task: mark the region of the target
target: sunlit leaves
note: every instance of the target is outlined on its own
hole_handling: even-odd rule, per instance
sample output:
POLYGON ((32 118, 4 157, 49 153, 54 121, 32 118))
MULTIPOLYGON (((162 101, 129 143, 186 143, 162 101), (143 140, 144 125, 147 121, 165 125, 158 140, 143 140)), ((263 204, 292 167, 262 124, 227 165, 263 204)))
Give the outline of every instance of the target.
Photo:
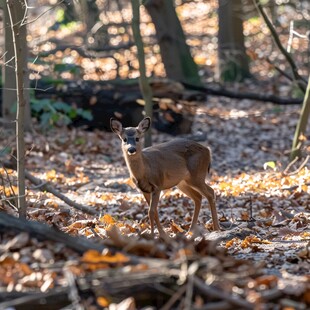
POLYGON ((94 250, 90 250, 86 252, 85 252, 81 260, 82 262, 86 264, 87 268, 90 270, 103 269, 108 268, 111 266, 121 265, 125 263, 129 262, 129 257, 128 257, 123 254, 119 252, 114 253, 116 254, 111 254, 111 253, 107 251, 103 253, 99 253, 98 251, 94 250))

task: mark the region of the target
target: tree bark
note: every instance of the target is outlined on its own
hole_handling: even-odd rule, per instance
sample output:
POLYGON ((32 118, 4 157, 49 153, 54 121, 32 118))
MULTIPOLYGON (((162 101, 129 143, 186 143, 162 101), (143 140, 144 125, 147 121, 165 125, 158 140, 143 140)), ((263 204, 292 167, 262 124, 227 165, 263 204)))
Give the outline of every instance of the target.
MULTIPOLYGON (((143 98, 145 102, 145 112, 146 116, 152 117, 153 115, 152 89, 151 89, 146 73, 145 59, 144 48, 142 39, 140 31, 140 0, 131 0, 133 17, 132 18, 132 29, 135 42, 137 49, 138 56, 140 77, 139 78, 140 87, 143 98)), ((145 147, 151 146, 152 143, 151 130, 148 130, 145 135, 145 147)))
POLYGON ((244 43, 242 12, 242 4, 241 0, 228 1, 226 0, 219 0, 219 7, 218 11, 219 21, 218 44, 219 44, 218 51, 219 60, 218 69, 219 73, 218 73, 220 80, 224 82, 235 81, 241 81, 250 76, 249 65, 244 43))
POLYGON ((173 0, 149 0, 144 4, 151 17, 156 29, 156 35, 160 48, 162 60, 163 61, 167 77, 177 81, 183 82, 196 85, 201 85, 200 78, 198 72, 198 68, 191 55, 189 47, 186 43, 186 39, 180 22, 176 13, 173 0))
POLYGON ((290 156, 292 161, 296 158, 294 157, 300 156, 300 143, 301 137, 305 134, 308 121, 310 112, 310 74, 309 76, 308 83, 305 94, 303 104, 301 111, 300 116, 298 123, 296 127, 295 133, 292 146, 291 154, 290 156))
POLYGON ((6 122, 6 127, 10 128, 14 128, 15 124, 14 123, 16 117, 16 113, 14 113, 13 108, 17 101, 16 94, 16 80, 11 77, 15 75, 14 62, 14 50, 12 34, 8 12, 5 0, 3 0, 1 4, 3 11, 4 26, 5 46, 5 53, 3 58, 5 65, 2 66, 3 87, 2 96, 2 115, 6 122))
POLYGON ((25 21, 22 17, 20 21, 20 12, 23 5, 21 1, 7 0, 7 5, 11 26, 15 59, 15 67, 17 104, 16 123, 16 133, 17 155, 17 166, 18 188, 18 196, 17 200, 18 202, 19 216, 26 218, 25 180, 25 143, 24 139, 25 115, 25 108, 26 104, 24 92, 24 77, 25 73, 24 66, 24 54, 22 46, 22 39, 26 39, 21 36, 21 29, 25 27, 25 21))
MULTIPOLYGON (((4 62, 5 64, 2 69, 3 82, 2 103, 2 115, 6 122, 7 127, 11 127, 14 128, 14 122, 16 119, 16 108, 13 106, 17 104, 16 81, 13 77, 15 73, 14 49, 12 33, 10 19, 7 5, 5 0, 1 0, 0 5, 3 10, 5 41, 5 47, 4 62)), ((28 58, 27 44, 24 45, 21 51, 21 59, 23 70, 23 86, 26 91, 24 91, 24 95, 26 103, 25 108, 25 130, 31 130, 31 114, 29 101, 29 78, 27 66, 28 58)), ((25 12, 25 8, 22 1, 14 1, 14 5, 16 5, 16 20, 19 26, 19 35, 22 42, 27 42, 26 39, 27 32, 26 25, 20 25, 20 24, 24 17, 25 12)))

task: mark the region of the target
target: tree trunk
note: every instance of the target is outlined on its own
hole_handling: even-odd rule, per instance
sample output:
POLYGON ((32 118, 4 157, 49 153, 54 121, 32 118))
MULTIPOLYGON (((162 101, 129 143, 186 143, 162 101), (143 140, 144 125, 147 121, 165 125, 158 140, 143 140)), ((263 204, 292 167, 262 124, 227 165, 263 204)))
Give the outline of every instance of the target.
POLYGON ((26 42, 23 36, 22 28, 25 28, 25 24, 26 20, 20 18, 20 12, 26 10, 23 6, 25 3, 20 0, 7 0, 7 7, 10 19, 13 42, 15 58, 15 67, 17 103, 16 124, 16 133, 17 155, 17 165, 18 187, 18 208, 20 217, 26 217, 25 181, 25 143, 24 138, 25 116, 25 108, 26 104, 24 92, 25 61, 24 57, 25 53, 22 44, 26 42))
POLYGON ((235 81, 240 81, 250 76, 248 60, 244 44, 242 12, 242 0, 226 1, 228 0, 219 0, 218 19, 219 17, 218 48, 219 53, 218 70, 219 79, 224 82, 235 81))
POLYGON ((93 0, 79 0, 78 2, 76 1, 73 2, 77 16, 85 25, 85 29, 87 34, 88 34, 99 19, 99 11, 95 1, 93 0))
POLYGON ((14 104, 16 105, 17 100, 16 97, 16 80, 11 77, 15 75, 14 60, 14 51, 12 35, 8 13, 7 7, 4 0, 1 6, 3 10, 4 27, 5 45, 5 51, 3 59, 5 64, 7 64, 2 66, 3 87, 2 92, 2 115, 6 122, 6 127, 14 127, 15 125, 14 121, 16 117, 16 112, 14 112, 14 104))
POLYGON ((145 4, 147 10, 150 15, 155 26, 157 39, 160 47, 162 60, 163 61, 167 77, 177 81, 183 82, 195 85, 202 85, 198 73, 198 68, 191 55, 189 47, 186 43, 186 39, 181 25, 176 13, 173 0, 148 0, 145 4))
MULTIPOLYGON (((8 9, 5 0, 1 0, 1 6, 3 10, 5 41, 5 47, 4 62, 5 64, 2 69, 3 82, 2 103, 2 115, 9 127, 13 128, 15 124, 13 123, 16 119, 16 104, 17 106, 16 83, 15 78, 11 78, 15 75, 14 49, 12 33, 9 15, 8 14, 8 9), (10 127, 10 121, 12 125, 10 127)), ((21 51, 21 58, 23 70, 23 80, 22 84, 25 90, 24 94, 26 102, 25 105, 25 130, 31 130, 31 114, 29 100, 29 78, 27 66, 28 58, 28 54, 26 40, 27 31, 26 30, 26 25, 24 25, 19 27, 19 35, 21 39, 25 43, 21 51)), ((18 9, 16 10, 18 25, 20 25, 20 21, 22 21, 24 17, 26 8, 23 6, 23 1, 15 1, 14 3, 18 9)))
POLYGON ((293 141, 291 153, 290 158, 291 156, 291 160, 295 160, 295 157, 300 156, 300 144, 302 139, 300 138, 305 134, 308 121, 310 112, 310 74, 309 76, 308 83, 306 91, 304 98, 303 104, 300 116, 296 129, 293 141))
MULTIPOLYGON (((144 49, 143 43, 140 31, 140 0, 131 0, 133 17, 132 20, 132 29, 135 42, 137 49, 138 56, 140 77, 139 76, 140 87, 145 103, 145 112, 146 116, 152 117, 153 115, 152 90, 149 84, 146 74, 145 58, 144 49)), ((151 130, 148 130, 145 135, 145 147, 151 146, 152 143, 151 130)))

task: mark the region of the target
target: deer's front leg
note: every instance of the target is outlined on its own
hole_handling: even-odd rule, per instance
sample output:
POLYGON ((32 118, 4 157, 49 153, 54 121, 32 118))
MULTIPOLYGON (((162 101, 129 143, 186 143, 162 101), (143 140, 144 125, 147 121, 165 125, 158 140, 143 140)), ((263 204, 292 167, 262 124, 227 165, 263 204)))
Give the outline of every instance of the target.
POLYGON ((162 227, 161 226, 158 214, 157 208, 160 196, 160 192, 162 191, 155 191, 151 193, 150 206, 148 215, 149 215, 150 222, 151 228, 151 234, 153 238, 154 236, 154 222, 155 220, 158 229, 159 235, 166 240, 167 236, 162 227))

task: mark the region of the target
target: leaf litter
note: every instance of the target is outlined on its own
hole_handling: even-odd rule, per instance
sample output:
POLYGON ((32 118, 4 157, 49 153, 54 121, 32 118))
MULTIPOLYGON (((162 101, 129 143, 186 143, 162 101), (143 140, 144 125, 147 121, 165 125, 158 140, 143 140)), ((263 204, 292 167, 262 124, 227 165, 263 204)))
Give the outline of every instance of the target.
MULTIPOLYGON (((209 182, 216 191, 218 212, 223 229, 221 233, 211 232, 210 213, 205 199, 199 218, 200 237, 193 241, 187 233, 194 209, 193 202, 176 189, 166 191, 160 202, 159 215, 165 229, 173 237, 170 243, 150 239, 146 203, 128 180, 128 174, 120 149, 120 141, 112 134, 98 131, 86 132, 79 129, 54 129, 45 136, 27 133, 27 169, 44 183, 48 182, 71 199, 99 211, 98 216, 88 215, 69 206, 53 195, 28 182, 27 187, 28 216, 30 220, 46 223, 70 235, 83 237, 109 247, 100 252, 92 249, 81 253, 60 242, 56 242, 23 232, 1 231, 0 254, 0 308, 17 307, 27 301, 45 299, 47 304, 65 298, 73 308, 98 309, 174 308, 199 309, 306 309, 310 303, 309 272, 310 249, 309 238, 309 163, 299 170, 301 163, 297 162, 286 171, 289 164, 287 159, 299 113, 299 107, 274 105, 244 100, 239 101, 209 97, 207 105, 199 105, 193 129, 193 136, 202 137, 200 143, 210 145, 214 155, 209 182)), ((198 1, 186 3, 178 7, 178 13, 191 46, 196 63, 204 65, 203 74, 208 78, 216 65, 217 49, 214 38, 217 32, 216 1, 198 1), (201 36, 201 28, 209 35, 201 36), (195 18, 195 24, 187 22, 195 18)), ((263 65, 270 55, 271 38, 261 34, 267 28, 257 19, 244 22, 247 42, 247 51, 251 57, 253 74, 265 78, 275 66, 271 63, 263 65)), ((84 59, 76 51, 68 50, 49 55, 49 60, 56 63, 68 57, 81 66, 87 79, 101 79, 97 72, 111 59, 84 59)), ((1 211, 17 216, 14 198, 17 194, 15 171, 1 168, 1 211)), ((253 91, 289 95, 293 92, 291 85, 280 76, 272 76, 267 82, 249 83, 244 87, 253 91)), ((29 35, 41 36, 54 21, 51 13, 44 26, 39 19, 29 25, 29 35)), ((294 42, 294 56, 302 69, 307 65, 302 55, 307 49, 307 39, 294 42)), ((0 140, 3 149, 8 146, 14 150, 11 133, 2 130, 0 140)), ((148 70, 159 76, 165 74, 159 60, 148 62, 148 70)), ((297 18, 296 11, 283 13, 281 22, 284 30, 289 28, 289 21, 297 18)), ((135 54, 131 48, 129 59, 118 52, 119 61, 127 64, 129 60, 137 67, 135 54)), ((46 66, 44 72, 33 62, 31 69, 43 75, 49 75, 54 66, 46 66)), ((65 29, 56 34, 69 41, 78 39, 65 29)), ((170 136, 154 132, 154 143, 169 140, 170 136)), ((273 51, 271 59, 281 66, 285 62, 273 51)), ((126 69, 119 72, 123 79, 137 74, 126 69)), ((304 158, 310 153, 306 134, 304 141, 304 158)), ((112 79, 116 70, 107 70, 103 78, 112 79)), ((49 40, 43 42, 41 49, 50 51, 51 45, 49 40)), ((143 29, 151 33, 148 22, 143 14, 143 29)), ((150 46, 155 45, 148 41, 147 55, 154 55, 150 46)), ((33 303, 31 308, 43 308, 42 304, 33 303)), ((130 20, 130 14, 126 14, 126 20, 130 20)))
MULTIPOLYGON (((298 163, 290 168, 292 173, 283 173, 289 163, 287 157, 298 116, 298 108, 289 106, 278 108, 271 104, 257 105, 245 100, 239 101, 210 98, 207 104, 199 107, 192 133, 205 132, 207 139, 199 142, 210 145, 213 152, 213 163, 209 182, 216 192, 218 211, 223 231, 219 233, 211 231, 210 213, 205 199, 199 218, 200 237, 191 241, 191 235, 187 233, 194 207, 192 201, 176 189, 168 190, 160 200, 159 215, 165 229, 172 237, 170 243, 150 239, 146 203, 128 180, 128 174, 120 149, 120 143, 113 134, 98 131, 86 132, 79 129, 55 129, 44 137, 38 134, 27 134, 28 154, 26 158, 28 170, 44 182, 48 182, 71 199, 98 210, 99 216, 88 215, 70 207, 47 192, 42 192, 31 184, 27 183, 28 219, 46 223, 74 236, 81 236, 112 249, 101 253, 95 250, 78 253, 61 244, 46 240, 39 240, 25 233, 4 232, 0 247, 1 287, 8 292, 47 292, 69 284, 68 273, 73 275, 75 286, 91 289, 96 297, 79 301, 86 308, 108 308, 129 298, 132 307, 142 308, 141 283, 158 293, 152 284, 161 283, 169 293, 162 294, 162 300, 148 298, 159 307, 171 303, 173 307, 185 307, 184 302, 191 302, 194 308, 209 304, 214 306, 221 302, 231 309, 237 305, 244 308, 264 307, 270 309, 276 305, 304 310, 310 299, 309 274, 309 218, 309 188, 310 176, 308 163, 298 171, 298 163), (120 278, 132 283, 132 288, 121 284, 120 278), (138 263, 132 263, 132 255, 141 259, 138 263), (175 294, 180 294, 179 301, 172 302, 175 294), (105 277, 114 270, 111 280, 105 277), (228 295, 220 297, 217 293, 221 291, 228 295), (275 164, 263 166, 270 161, 275 164)), ((2 171, 1 197, 13 198, 16 193, 14 171, 2 171), (4 176, 9 177, 11 186, 4 176)), ((154 131, 154 144, 169 139, 168 135, 154 131)), ((17 214, 10 200, 2 200, 2 209, 17 214)), ((6 138, 4 134, 1 139, 5 145, 6 138)), ((307 139, 303 150, 307 153, 307 139)))

